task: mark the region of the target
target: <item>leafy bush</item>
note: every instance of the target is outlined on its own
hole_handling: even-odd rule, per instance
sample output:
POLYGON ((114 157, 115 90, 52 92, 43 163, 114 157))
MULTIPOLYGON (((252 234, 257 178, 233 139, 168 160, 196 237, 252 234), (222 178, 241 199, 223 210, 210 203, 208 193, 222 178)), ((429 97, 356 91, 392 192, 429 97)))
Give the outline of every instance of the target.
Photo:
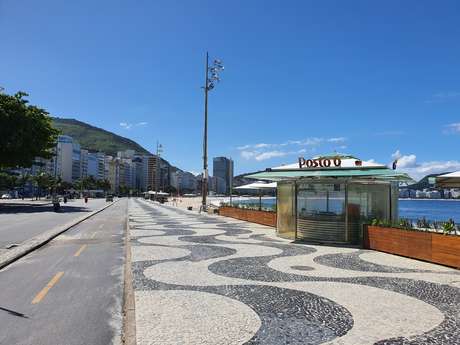
POLYGON ((399 227, 405 229, 413 229, 413 225, 411 221, 403 218, 399 220, 399 227))
POLYGON ((373 226, 388 227, 402 229, 406 230, 423 231, 430 231, 439 232, 441 231, 445 234, 456 234, 457 231, 460 232, 460 227, 451 219, 445 222, 435 221, 431 223, 425 218, 418 219, 414 222, 408 219, 400 219, 396 222, 392 222, 385 220, 374 218, 368 223, 373 226))
POLYGON ((449 221, 443 223, 442 228, 444 234, 449 234, 453 232, 455 232, 456 228, 454 221, 451 219, 447 220, 449 221))
MULTIPOLYGON (((222 204, 221 202, 221 207, 231 207, 240 209, 253 210, 259 210, 259 203, 233 203, 231 204, 227 202, 223 202, 222 204)), ((262 211, 269 212, 276 212, 276 205, 271 205, 273 206, 262 206, 260 210, 262 211)))
POLYGON ((417 220, 416 223, 418 228, 431 228, 430 222, 424 217, 422 218, 417 220))

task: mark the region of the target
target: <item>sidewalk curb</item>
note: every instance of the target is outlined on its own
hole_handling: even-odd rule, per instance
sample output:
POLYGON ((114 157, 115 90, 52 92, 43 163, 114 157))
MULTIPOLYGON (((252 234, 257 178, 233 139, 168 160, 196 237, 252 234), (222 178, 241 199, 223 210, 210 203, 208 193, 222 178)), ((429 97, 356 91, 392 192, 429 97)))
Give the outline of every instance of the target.
POLYGON ((19 246, 9 250, 7 253, 0 254, 0 270, 17 260, 42 246, 61 234, 73 227, 77 225, 87 219, 101 212, 107 208, 111 206, 120 200, 119 199, 101 208, 90 213, 65 224, 62 226, 56 227, 30 239, 25 241, 19 246))

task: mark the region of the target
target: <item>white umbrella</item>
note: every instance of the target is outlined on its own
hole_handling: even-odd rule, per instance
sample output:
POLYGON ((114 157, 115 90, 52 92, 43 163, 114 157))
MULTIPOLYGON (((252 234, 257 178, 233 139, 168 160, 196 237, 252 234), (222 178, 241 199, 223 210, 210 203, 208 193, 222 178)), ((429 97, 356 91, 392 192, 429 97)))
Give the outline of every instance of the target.
POLYGON ((277 188, 277 182, 267 183, 259 181, 257 182, 256 182, 244 185, 237 187, 234 188, 236 189, 270 189, 277 188))
POLYGON ((277 182, 267 183, 260 181, 259 181, 245 185, 240 186, 235 188, 235 189, 239 189, 243 190, 248 189, 254 189, 259 191, 259 211, 261 208, 262 203, 261 196, 262 198, 260 191, 264 189, 276 189, 277 187, 277 182))
POLYGON ((451 173, 440 175, 436 177, 436 185, 439 187, 456 188, 460 188, 460 171, 456 171, 451 173))

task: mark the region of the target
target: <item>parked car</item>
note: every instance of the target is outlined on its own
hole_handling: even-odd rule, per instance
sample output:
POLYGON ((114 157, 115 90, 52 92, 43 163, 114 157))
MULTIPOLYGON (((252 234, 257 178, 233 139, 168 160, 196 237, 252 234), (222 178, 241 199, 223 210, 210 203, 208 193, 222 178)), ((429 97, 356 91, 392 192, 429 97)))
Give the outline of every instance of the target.
POLYGON ((113 195, 107 195, 106 197, 106 201, 109 202, 113 202, 113 195))
POLYGON ((1 197, 1 199, 11 199, 11 195, 7 194, 3 194, 1 197))

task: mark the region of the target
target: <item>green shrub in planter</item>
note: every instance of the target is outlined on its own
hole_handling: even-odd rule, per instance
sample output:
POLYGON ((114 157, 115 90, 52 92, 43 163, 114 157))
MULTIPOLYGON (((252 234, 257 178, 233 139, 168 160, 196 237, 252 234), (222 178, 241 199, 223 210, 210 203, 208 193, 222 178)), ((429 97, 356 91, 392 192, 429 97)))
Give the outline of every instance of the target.
POLYGON ((456 229, 456 227, 454 221, 451 219, 447 220, 449 221, 443 223, 442 228, 444 234, 449 234, 455 231, 456 229))

